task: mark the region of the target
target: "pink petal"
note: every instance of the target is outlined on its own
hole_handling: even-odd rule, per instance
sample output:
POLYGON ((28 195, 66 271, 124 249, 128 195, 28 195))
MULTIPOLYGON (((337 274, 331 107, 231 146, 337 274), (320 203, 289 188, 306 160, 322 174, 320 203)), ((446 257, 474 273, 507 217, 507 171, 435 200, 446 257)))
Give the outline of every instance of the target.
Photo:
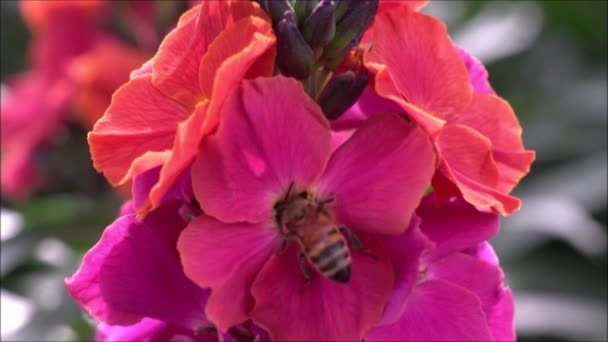
POLYGON ((455 46, 456 51, 465 64, 472 84, 474 92, 478 94, 495 94, 489 82, 487 70, 481 62, 466 51, 462 48, 455 46))
POLYGON ((498 302, 502 288, 503 274, 500 268, 462 253, 454 253, 430 265, 427 271, 427 279, 445 280, 453 284, 458 285, 476 294, 481 301, 484 313, 488 316, 492 312, 494 305, 498 302))
POLYGON ((187 341, 198 342, 215 342, 219 340, 217 334, 211 333, 204 333, 198 334, 191 330, 169 324, 165 322, 149 318, 144 318, 143 320, 133 325, 124 326, 101 323, 97 326, 96 333, 96 341, 101 342, 132 341, 146 342, 161 341, 179 341, 183 342, 187 341))
POLYGON ((195 194, 205 212, 225 222, 235 222, 239 221, 258 222, 271 218, 274 202, 283 196, 292 181, 297 189, 304 189, 318 178, 326 165, 330 149, 330 132, 328 123, 315 103, 311 100, 297 81, 282 76, 244 81, 242 86, 228 99, 221 116, 222 120, 217 135, 207 140, 201 148, 200 157, 193 166, 193 185, 195 194))
POLYGON ((105 230, 99 242, 86 254, 78 271, 71 277, 65 280, 66 286, 71 295, 91 317, 109 324, 132 324, 143 318, 137 314, 125 312, 117 309, 107 302, 103 296, 100 285, 100 271, 106 259, 116 245, 123 240, 129 228, 135 221, 134 215, 123 216, 118 219, 105 230))
MULTIPOLYGON (((161 166, 147 171, 135 177, 133 183, 133 204, 135 208, 140 208, 145 202, 152 188, 157 182, 159 178, 161 166)), ((191 184, 190 172, 185 172, 182 176, 170 189, 163 197, 162 201, 160 203, 161 206, 174 201, 179 201, 188 203, 193 196, 191 184)))
POLYGON ((510 289, 502 289, 499 301, 494 307, 492 312, 488 318, 488 324, 494 337, 495 341, 515 341, 516 339, 514 320, 514 302, 512 293, 510 289))
POLYGON ((458 286, 442 281, 429 281, 418 286, 408 300, 406 308, 399 321, 393 324, 380 326, 369 332, 366 336, 365 341, 492 341, 492 336, 487 326, 485 316, 482 310, 480 301, 474 294, 458 286))
POLYGON ((175 247, 178 233, 185 224, 178 215, 178 204, 160 208, 149 215, 144 222, 133 222, 121 241, 116 244, 106 258, 99 271, 101 294, 108 303, 119 310, 161 320, 165 322, 195 330, 208 324, 204 314, 204 308, 208 293, 198 287, 185 277, 175 247))
POLYGON ((211 295, 205 310, 207 316, 223 333, 232 326, 248 320, 248 313, 253 305, 253 299, 249 293, 249 289, 259 271, 270 256, 278 246, 278 230, 269 227, 265 222, 256 225, 245 223, 226 224, 203 214, 189 224, 179 237, 178 246, 184 271, 188 277, 201 287, 211 287, 211 295))
POLYGON ((335 195, 335 210, 338 222, 351 228, 378 234, 400 234, 406 229, 413 213, 431 180, 435 165, 435 159, 429 138, 420 130, 410 126, 406 120, 394 114, 378 113, 370 118, 356 131, 352 137, 333 154, 326 171, 318 185, 318 197, 325 198, 335 195))
POLYGON ((498 216, 493 214, 480 212, 471 205, 460 199, 454 199, 440 208, 437 208, 432 195, 423 200, 416 213, 422 219, 421 228, 422 232, 432 241, 437 245, 436 249, 428 256, 432 260, 445 256, 451 253, 461 251, 474 246, 478 243, 483 241, 488 240, 497 234, 499 229, 499 223, 498 216))
POLYGON ((419 259, 423 252, 435 245, 423 234, 419 231, 420 218, 414 214, 410 223, 410 227, 401 235, 387 238, 395 274, 395 286, 385 309, 383 318, 380 324, 384 325, 395 322, 402 314, 407 302, 407 298, 413 290, 419 278, 420 266, 419 259))
POLYGON ((332 129, 336 130, 355 129, 357 128, 374 113, 382 112, 389 113, 403 113, 403 109, 396 103, 384 98, 380 97, 372 88, 367 86, 358 101, 337 119, 331 122, 332 129))
POLYGON ((379 321, 393 286, 394 277, 390 260, 386 252, 386 247, 377 240, 363 239, 365 247, 375 254, 377 258, 354 251, 351 278, 348 283, 341 284, 325 278, 313 271, 310 285, 302 291, 304 284, 304 279, 298 263, 297 250, 293 244, 284 254, 272 256, 263 268, 253 284, 251 291, 255 300, 255 306, 251 312, 252 320, 268 330, 272 340, 285 341, 289 340, 312 341, 361 341, 366 331, 379 321))

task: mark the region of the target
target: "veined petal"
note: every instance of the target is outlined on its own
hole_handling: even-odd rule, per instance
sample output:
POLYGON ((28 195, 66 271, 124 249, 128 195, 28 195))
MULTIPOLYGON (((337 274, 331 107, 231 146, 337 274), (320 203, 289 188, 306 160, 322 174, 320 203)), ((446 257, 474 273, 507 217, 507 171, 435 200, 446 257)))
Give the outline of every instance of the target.
POLYGON ((232 326, 248 320, 248 313, 253 305, 253 299, 250 294, 249 289, 260 269, 279 245, 279 231, 266 223, 257 224, 241 223, 229 224, 221 222, 203 214, 190 223, 180 236, 177 244, 184 270, 187 276, 200 286, 211 288, 211 294, 205 310, 208 319, 216 325, 221 332, 225 332, 232 326))
MULTIPOLYGON (((491 209, 503 215, 509 214, 521 207, 521 201, 515 197, 508 195, 508 192, 500 191, 502 177, 493 153, 491 141, 473 128, 459 124, 449 124, 443 129, 437 140, 437 147, 439 154, 443 161, 439 169, 445 177, 455 184, 468 202, 482 209, 491 209)), ((442 193, 441 187, 436 187, 435 191, 442 193)), ((441 198, 448 198, 444 194, 441 198)))
POLYGON ((442 120, 452 113, 456 113, 465 108, 471 100, 473 90, 469 78, 466 67, 455 50, 444 24, 432 17, 413 11, 406 6, 401 6, 378 14, 374 24, 373 46, 364 57, 364 62, 367 68, 376 74, 375 89, 378 94, 399 103, 411 119, 422 125, 432 136, 442 127, 442 120))
POLYGON ((297 249, 293 244, 284 254, 272 256, 260 272, 252 286, 251 292, 255 300, 255 305, 250 314, 254 322, 267 329, 272 340, 283 341, 318 341, 322 340, 337 341, 361 341, 366 331, 380 320, 384 306, 387 301, 393 286, 394 277, 391 262, 382 243, 371 238, 363 238, 363 243, 376 257, 352 251, 352 275, 347 283, 341 284, 328 279, 313 271, 310 285, 304 288, 304 278, 298 263, 297 249))
POLYGON ((378 113, 366 121, 333 155, 328 164, 327 169, 317 185, 319 197, 323 199, 335 196, 333 205, 338 222, 354 229, 376 234, 400 234, 406 229, 413 214, 430 182, 435 166, 435 158, 430 140, 424 132, 409 125, 407 121, 395 114, 378 113))
POLYGON ((535 157, 534 151, 525 150, 522 141, 522 129, 509 103, 497 96, 491 95, 475 95, 471 104, 459 115, 453 119, 453 123, 463 125, 473 128, 491 141, 493 154, 498 169, 499 179, 496 189, 507 194, 516 186, 520 179, 530 171, 530 166, 535 157))
POLYGON ((177 124, 186 118, 190 113, 188 109, 181 104, 165 96, 152 85, 150 75, 134 78, 115 92, 112 103, 104 115, 98 122, 88 137, 95 168, 104 174, 112 184, 121 184, 127 181, 126 175, 134 160, 149 151, 162 151, 170 148, 174 137, 177 124))
POLYGON ((391 341, 395 340, 404 341, 492 341, 493 339, 487 325, 485 316, 482 310, 481 303, 473 293, 459 286, 443 281, 434 280, 420 284, 409 298, 404 312, 398 321, 392 324, 376 327, 366 335, 365 341, 391 341))
POLYGON ((284 195, 292 181, 297 189, 303 189, 312 184, 321 174, 329 157, 331 140, 329 126, 320 109, 305 93, 301 85, 295 80, 283 77, 275 77, 243 82, 242 87, 236 90, 228 100, 222 112, 222 121, 218 133, 204 142, 198 158, 193 167, 193 183, 195 195, 206 213, 225 222, 235 222, 240 221, 259 222, 271 219, 274 202, 284 195))

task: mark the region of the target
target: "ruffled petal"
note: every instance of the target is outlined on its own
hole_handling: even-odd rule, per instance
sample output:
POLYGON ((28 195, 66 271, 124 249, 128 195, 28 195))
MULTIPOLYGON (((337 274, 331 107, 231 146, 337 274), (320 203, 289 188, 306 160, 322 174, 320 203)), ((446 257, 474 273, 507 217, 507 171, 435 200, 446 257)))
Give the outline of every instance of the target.
POLYGON ((66 278, 65 283, 67 288, 71 295, 90 316, 97 320, 105 322, 109 324, 118 324, 123 325, 132 324, 139 321, 142 317, 140 315, 119 310, 114 307, 106 301, 102 294, 100 283, 100 271, 108 255, 112 252, 113 248, 123 240, 127 233, 129 228, 135 221, 134 215, 130 214, 119 218, 112 224, 106 228, 100 240, 84 257, 81 265, 78 271, 70 278, 66 278))
POLYGON ((516 186, 520 179, 530 171, 530 166, 535 157, 534 151, 525 150, 522 141, 522 130, 517 118, 508 102, 495 95, 475 95, 470 106, 452 121, 456 124, 460 124, 473 128, 491 141, 493 154, 498 170, 499 178, 496 190, 508 193, 516 186))
POLYGON ((235 222, 240 221, 259 222, 271 219, 274 202, 284 195, 293 180, 296 189, 302 189, 313 183, 321 175, 329 156, 331 136, 328 123, 318 106, 306 95, 300 84, 295 80, 281 77, 244 81, 242 87, 235 91, 227 102, 222 114, 222 121, 217 135, 208 139, 201 148, 200 157, 193 166, 193 185, 195 194, 204 212, 225 222, 235 222))
POLYGON ((152 85, 151 76, 147 75, 133 79, 115 92, 112 103, 102 118, 98 122, 88 137, 91 152, 95 168, 104 174, 112 184, 120 184, 128 181, 125 177, 134 160, 149 151, 162 151, 171 147, 177 125, 191 113, 188 109, 179 103, 167 97, 152 85))
POLYGON ((380 326, 369 332, 366 336, 365 341, 492 341, 493 339, 488 327, 479 299, 472 293, 459 286, 443 281, 427 281, 419 285, 409 298, 404 312, 398 321, 392 324, 380 326))
POLYGON ((216 220, 206 215, 201 215, 191 222, 181 234, 177 244, 184 270, 188 277, 201 287, 207 287, 211 289, 211 294, 205 310, 208 319, 216 325, 221 332, 226 332, 231 326, 241 323, 248 319, 248 313, 253 305, 253 299, 249 293, 249 289, 259 271, 279 244, 279 233, 277 229, 270 227, 265 223, 261 224, 253 224, 243 223, 227 224, 216 220))
POLYGON ((400 6, 378 14, 374 25, 373 46, 364 57, 365 66, 376 75, 375 82, 375 90, 379 95, 399 103, 410 118, 426 129, 431 135, 435 135, 443 125, 445 117, 452 113, 456 113, 465 108, 471 100, 472 88, 466 68, 453 46, 445 25, 435 18, 413 11, 407 6, 400 6))
MULTIPOLYGON (((489 139, 470 127, 458 124, 450 124, 443 129, 437 140, 437 148, 443 161, 439 169, 445 177, 456 185, 464 198, 470 203, 481 209, 491 209, 503 215, 511 213, 521 206, 521 200, 498 189, 501 177, 492 149, 492 144, 489 139)), ((434 189, 441 194, 443 190, 440 186, 434 189)), ((439 195, 443 198, 448 198, 444 195, 439 195)))
MULTIPOLYGON (((152 190, 149 199, 139 212, 139 216, 143 216, 149 211, 157 207, 164 194, 184 171, 194 160, 201 142, 204 138, 216 130, 219 122, 219 113, 223 106, 226 99, 235 87, 246 77, 253 77, 271 74, 274 61, 274 37, 271 27, 268 22, 256 17, 248 17, 238 21, 232 26, 220 33, 201 62, 200 68, 201 72, 205 71, 205 77, 213 82, 213 87, 211 99, 200 103, 196 106, 193 115, 178 126, 170 158, 163 168, 161 172, 159 181, 152 190)), ((232 9, 236 11, 240 6, 233 5, 232 9)))
POLYGON ((347 283, 341 284, 328 279, 313 271, 311 282, 308 287, 304 288, 304 278, 298 264, 297 248, 293 244, 284 254, 272 256, 261 271, 253 285, 251 291, 256 303, 250 314, 254 322, 267 329, 272 340, 283 341, 297 340, 302 341, 361 341, 366 331, 380 320, 384 306, 387 301, 393 286, 394 277, 391 263, 384 245, 373 239, 362 239, 366 249, 370 250, 376 257, 352 251, 352 275, 347 283))
POLYGON ((423 131, 409 125, 407 121, 395 114, 379 113, 370 118, 355 132, 353 136, 336 151, 329 162, 325 173, 317 186, 320 199, 335 196, 334 208, 338 222, 351 228, 377 234, 400 234, 405 230, 426 189, 430 183, 435 166, 435 158, 430 140, 423 131))
POLYGON ((212 84, 215 73, 213 69, 201 68, 201 61, 212 43, 217 44, 216 39, 225 29, 229 28, 239 19, 251 16, 266 17, 257 4, 239 1, 203 1, 202 5, 194 7, 180 17, 177 28, 170 32, 162 43, 153 63, 154 84, 166 94, 190 107, 194 107, 196 103, 212 95, 200 86, 199 72, 203 74, 203 78, 210 78, 212 84))
POLYGON ((420 227, 422 232, 432 241, 436 244, 436 248, 428 256, 428 260, 435 260, 455 252, 463 251, 475 246, 482 241, 489 240, 497 234, 499 229, 499 221, 498 216, 493 214, 480 212, 471 205, 460 199, 455 199, 437 209, 432 195, 423 200, 416 213, 422 220, 420 227))

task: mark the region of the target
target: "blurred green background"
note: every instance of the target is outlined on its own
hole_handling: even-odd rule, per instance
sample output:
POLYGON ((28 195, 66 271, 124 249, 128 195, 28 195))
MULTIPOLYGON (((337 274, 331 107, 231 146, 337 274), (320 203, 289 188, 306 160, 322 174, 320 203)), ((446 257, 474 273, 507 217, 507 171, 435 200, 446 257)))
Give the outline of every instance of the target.
MULTIPOLYGON (((537 151, 537 159, 530 174, 515 191, 524 203, 521 211, 503 220, 501 235, 492 241, 506 273, 506 282, 514 291, 516 303, 516 320, 519 341, 607 340, 607 261, 606 257, 607 207, 607 1, 435 1, 423 10, 446 22, 455 41, 483 61, 489 70, 491 82, 498 94, 510 101, 522 123, 526 147, 537 151)), ((84 252, 98 240, 105 226, 113 221, 121 201, 91 166, 84 130, 75 123, 67 126, 39 158, 44 165, 49 181, 27 201, 18 203, 2 198, 1 262, 0 267, 2 305, 1 340, 6 341, 28 341, 91 340, 91 324, 64 290, 63 278, 74 273, 84 252)), ((25 55, 29 37, 14 1, 1 1, 0 47, 1 52, 0 80, 27 68, 25 55)))

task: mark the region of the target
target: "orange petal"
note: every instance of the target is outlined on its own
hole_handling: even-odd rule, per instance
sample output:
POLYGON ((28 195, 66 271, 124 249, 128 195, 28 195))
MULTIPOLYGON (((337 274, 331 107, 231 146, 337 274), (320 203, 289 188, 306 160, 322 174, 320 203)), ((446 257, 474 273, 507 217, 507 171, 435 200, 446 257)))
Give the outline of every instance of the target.
POLYGON ((173 146, 173 153, 167 163, 163 165, 158 183, 151 190, 149 199, 138 212, 138 216, 142 217, 159 204, 162 197, 176 180, 193 161, 202 140, 216 129, 219 122, 219 113, 227 97, 245 76, 270 76, 274 62, 274 48, 275 38, 270 25, 267 21, 254 16, 250 16, 237 21, 218 36, 201 62, 200 70, 206 70, 210 72, 204 77, 213 77, 210 101, 199 104, 191 117, 179 126, 173 146))
MULTIPOLYGON (((494 158, 491 140, 469 127, 461 125, 446 125, 437 139, 437 148, 444 162, 439 169, 443 175, 457 186, 466 201, 482 209, 491 209, 503 215, 507 215, 518 209, 522 203, 516 198, 508 195, 508 193, 499 189, 501 180, 500 171, 494 158)), ((441 187, 434 190, 441 192, 441 187)))
POLYGON ((88 138, 94 166, 98 171, 103 172, 108 180, 115 185, 123 183, 128 180, 127 174, 134 160, 149 151, 163 151, 170 148, 174 138, 177 124, 185 119, 191 112, 181 104, 167 97, 152 85, 151 75, 145 75, 131 80, 115 92, 110 106, 104 115, 97 123, 88 138))
POLYGON ((412 11, 408 6, 401 6, 379 13, 375 21, 372 47, 364 57, 365 66, 376 74, 375 87, 378 94, 399 103, 414 121, 420 124, 431 134, 436 134, 441 126, 441 121, 449 115, 465 108, 471 100, 473 89, 465 66, 455 50, 444 24, 432 17, 412 11))

